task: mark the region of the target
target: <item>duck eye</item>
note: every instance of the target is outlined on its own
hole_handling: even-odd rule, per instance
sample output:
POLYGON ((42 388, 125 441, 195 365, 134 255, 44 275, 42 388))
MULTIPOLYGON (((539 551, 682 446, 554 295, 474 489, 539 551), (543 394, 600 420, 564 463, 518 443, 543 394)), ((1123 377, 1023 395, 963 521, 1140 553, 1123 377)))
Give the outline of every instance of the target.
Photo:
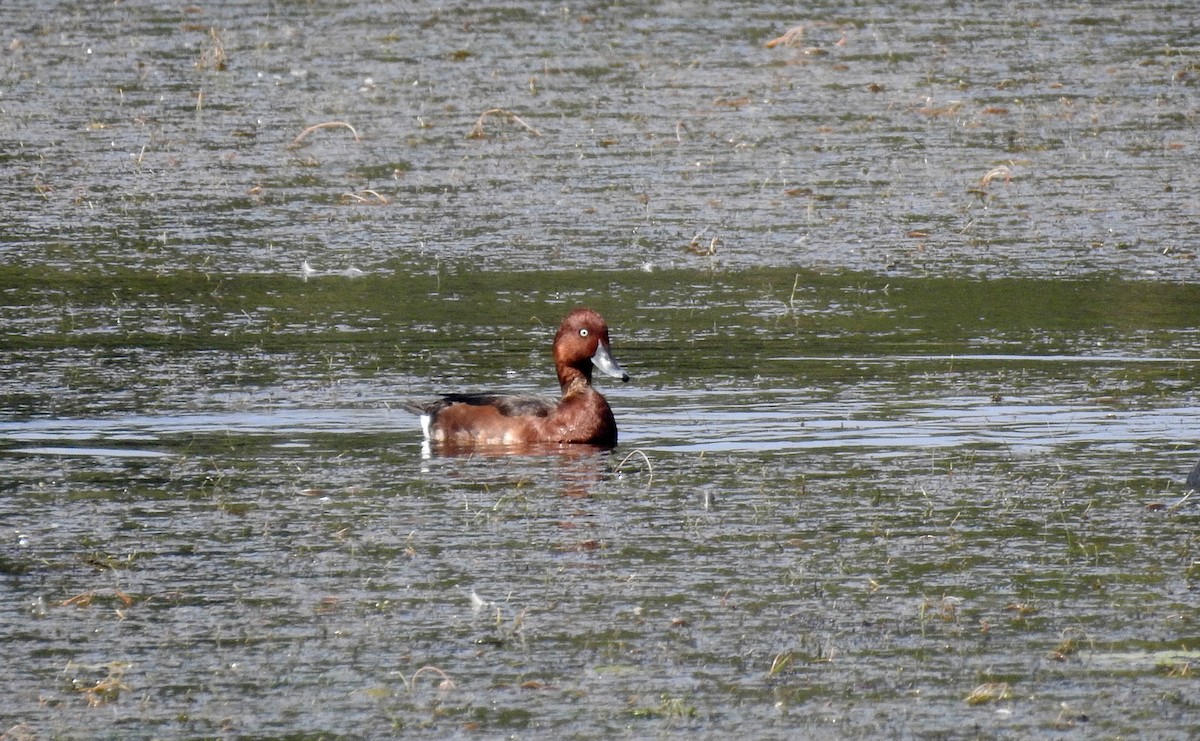
POLYGON ((579 331, 579 335, 582 337, 586 337, 590 334, 587 328, 581 328, 579 331))

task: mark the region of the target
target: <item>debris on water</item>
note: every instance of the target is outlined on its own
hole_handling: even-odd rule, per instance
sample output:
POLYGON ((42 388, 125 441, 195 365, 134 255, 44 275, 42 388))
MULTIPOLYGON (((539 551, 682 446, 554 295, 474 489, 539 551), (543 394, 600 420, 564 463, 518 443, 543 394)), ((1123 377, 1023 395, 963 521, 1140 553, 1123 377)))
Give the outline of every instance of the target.
POLYGON ((211 26, 208 30, 210 37, 210 43, 202 51, 200 56, 195 65, 199 69, 208 69, 216 71, 225 71, 228 61, 223 42, 217 30, 211 26))
POLYGON ((391 203, 390 199, 376 191, 368 188, 357 193, 343 193, 340 200, 344 204, 348 204, 355 203, 367 205, 387 205, 391 203))
POLYGON ((480 115, 471 131, 467 134, 467 138, 478 139, 486 138, 486 134, 484 130, 484 122, 488 116, 495 115, 503 117, 510 122, 517 123, 533 136, 537 137, 541 137, 541 132, 512 111, 498 108, 493 108, 485 111, 480 115))
POLYGON ((366 274, 364 271, 355 267, 349 267, 341 270, 333 271, 319 271, 312 267, 308 260, 303 260, 301 267, 301 275, 304 282, 308 281, 310 277, 329 276, 337 276, 349 278, 357 278, 366 274))
POLYGON ((979 189, 986 189, 995 180, 1002 179, 1005 184, 1009 184, 1013 178, 1012 168, 1007 165, 1000 165, 991 169, 979 180, 979 189))
POLYGON ((770 40, 765 43, 766 48, 774 48, 778 46, 792 46, 801 42, 804 38, 805 28, 803 25, 798 25, 789 29, 780 36, 770 40))
POLYGON ((123 680, 126 673, 131 667, 132 663, 115 661, 99 664, 86 664, 69 661, 62 673, 68 677, 72 688, 84 695, 90 707, 98 707, 116 701, 122 691, 129 691, 130 687, 123 680), (105 675, 94 681, 80 675, 101 673, 105 675))
POLYGON ((356 128, 347 122, 339 121, 329 121, 312 125, 301 131, 292 141, 289 146, 292 148, 299 146, 302 141, 313 132, 320 129, 327 128, 341 127, 349 130, 353 136, 355 142, 360 142, 361 138, 356 128))
POLYGON ((470 596, 470 602, 473 611, 477 613, 484 608, 493 604, 493 603, 486 601, 477 594, 476 590, 472 589, 470 596))
POLYGON ((970 705, 978 705, 1010 699, 1012 698, 1012 690, 1010 685, 1005 682, 992 682, 982 684, 976 687, 966 698, 966 702, 970 705))

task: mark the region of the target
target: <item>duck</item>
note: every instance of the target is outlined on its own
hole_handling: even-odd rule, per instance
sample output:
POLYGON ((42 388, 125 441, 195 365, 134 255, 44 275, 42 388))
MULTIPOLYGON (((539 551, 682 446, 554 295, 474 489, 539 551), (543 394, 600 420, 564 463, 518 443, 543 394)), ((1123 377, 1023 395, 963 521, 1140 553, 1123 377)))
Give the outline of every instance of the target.
POLYGON ((447 394, 429 403, 404 402, 403 406, 419 416, 426 443, 442 448, 482 448, 542 445, 587 445, 609 449, 617 446, 618 432, 614 415, 606 399, 592 384, 594 370, 628 383, 630 376, 613 356, 607 324, 599 312, 580 306, 568 313, 561 323, 553 340, 552 353, 561 393, 560 398, 487 392, 447 394))

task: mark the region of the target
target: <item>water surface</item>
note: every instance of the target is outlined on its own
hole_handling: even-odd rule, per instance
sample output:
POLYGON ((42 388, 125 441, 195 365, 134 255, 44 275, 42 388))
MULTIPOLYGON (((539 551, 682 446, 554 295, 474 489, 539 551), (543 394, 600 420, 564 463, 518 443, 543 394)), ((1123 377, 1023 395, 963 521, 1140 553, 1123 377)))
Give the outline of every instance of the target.
POLYGON ((0 394, 0 644, 6 657, 0 733, 15 738, 645 737, 1012 738, 1063 736, 1194 738, 1197 727, 1197 501, 1182 482, 1200 454, 1197 406, 1196 18, 1191 5, 897 4, 628 3, 616 8, 529 3, 102 5, 16 3, 0 11, 0 394), (599 382, 617 414, 622 444, 608 454, 424 456, 416 422, 396 402, 467 390, 553 391, 547 347, 560 317, 579 303, 603 312, 631 384, 599 382), (797 44, 765 46, 799 24, 806 28, 797 44))

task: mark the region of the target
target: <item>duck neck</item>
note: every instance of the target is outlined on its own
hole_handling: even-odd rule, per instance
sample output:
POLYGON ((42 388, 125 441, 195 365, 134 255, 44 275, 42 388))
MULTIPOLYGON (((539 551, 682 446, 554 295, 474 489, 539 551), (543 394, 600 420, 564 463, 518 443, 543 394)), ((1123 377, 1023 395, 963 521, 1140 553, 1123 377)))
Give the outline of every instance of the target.
POLYGON ((563 396, 582 390, 591 386, 591 368, 589 363, 589 367, 585 370, 572 366, 564 366, 559 369, 558 375, 563 396))

